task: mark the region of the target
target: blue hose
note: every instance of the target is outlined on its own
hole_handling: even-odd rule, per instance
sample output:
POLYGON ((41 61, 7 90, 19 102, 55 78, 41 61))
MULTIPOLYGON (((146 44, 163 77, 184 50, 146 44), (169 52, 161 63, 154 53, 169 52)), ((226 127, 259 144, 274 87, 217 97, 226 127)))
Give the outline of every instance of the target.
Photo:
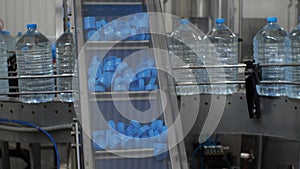
POLYGON ((41 132, 46 135, 53 144, 55 151, 56 157, 56 161, 57 169, 60 169, 60 158, 58 149, 55 139, 45 130, 34 124, 27 122, 19 120, 12 120, 8 119, 0 118, 0 122, 13 123, 21 124, 22 125, 27 126, 38 129, 41 132))

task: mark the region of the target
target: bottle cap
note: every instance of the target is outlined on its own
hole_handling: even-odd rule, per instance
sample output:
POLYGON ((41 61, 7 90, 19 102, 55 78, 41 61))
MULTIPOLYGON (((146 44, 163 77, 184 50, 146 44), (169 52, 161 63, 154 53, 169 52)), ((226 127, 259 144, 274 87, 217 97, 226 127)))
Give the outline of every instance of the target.
POLYGON ((181 21, 180 19, 180 24, 189 24, 189 20, 187 19, 182 19, 181 21))
POLYGON ((125 127, 125 126, 123 122, 118 122, 117 125, 117 131, 120 133, 124 134, 125 132, 124 133, 125 127))
POLYGON ((149 82, 148 85, 155 85, 157 78, 152 77, 149 82))
POLYGON ((27 29, 33 29, 37 28, 37 24, 27 24, 27 29))
POLYGON ((115 63, 114 61, 108 61, 110 62, 106 62, 104 63, 103 72, 114 72, 116 68, 115 63))
POLYGON ((71 26, 70 21, 68 21, 67 24, 67 28, 70 28, 71 26))
POLYGON ((140 138, 146 136, 144 135, 149 133, 148 132, 150 129, 151 128, 147 125, 143 125, 138 131, 138 134, 140 138))
POLYGON ((223 18, 217 18, 215 21, 216 24, 223 24, 225 21, 225 19, 223 18))
POLYGON ((4 34, 9 35, 10 33, 10 32, 6 30, 4 30, 0 31, 4 34))
POLYGON ((139 127, 134 127, 136 126, 129 125, 125 130, 126 135, 128 136, 132 136, 132 137, 136 135, 139 129, 139 127))
POLYGON ((112 120, 110 120, 106 123, 108 123, 108 126, 115 130, 116 130, 115 122, 112 120))
POLYGON ((97 80, 97 84, 103 85, 107 88, 109 88, 111 86, 113 75, 115 73, 111 72, 103 72, 99 78, 97 80))
POLYGON ((268 23, 277 22, 277 17, 268 17, 267 20, 268 23))
POLYGON ((101 29, 102 26, 100 21, 96 21, 95 25, 96 23, 96 28, 97 30, 101 29))
POLYGON ((149 84, 145 86, 145 90, 147 91, 156 90, 158 89, 158 86, 157 85, 153 85, 149 84))
POLYGON ((91 29, 96 29, 96 18, 91 16, 87 16, 89 17, 84 17, 84 30, 91 29))
POLYGON ((22 35, 22 32, 20 30, 17 35, 20 36, 22 35))

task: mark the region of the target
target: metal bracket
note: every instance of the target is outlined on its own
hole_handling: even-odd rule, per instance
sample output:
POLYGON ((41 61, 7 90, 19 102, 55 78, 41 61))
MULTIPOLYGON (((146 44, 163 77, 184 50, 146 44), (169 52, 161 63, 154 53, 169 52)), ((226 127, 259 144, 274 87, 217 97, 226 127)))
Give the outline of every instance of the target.
POLYGON ((252 61, 247 61, 245 62, 246 66, 245 71, 245 76, 246 92, 246 96, 248 108, 249 117, 251 118, 255 118, 259 119, 261 115, 260 104, 259 100, 259 96, 256 89, 256 85, 259 84, 260 80, 261 80, 260 69, 259 64, 254 64, 254 60, 250 60, 252 61))

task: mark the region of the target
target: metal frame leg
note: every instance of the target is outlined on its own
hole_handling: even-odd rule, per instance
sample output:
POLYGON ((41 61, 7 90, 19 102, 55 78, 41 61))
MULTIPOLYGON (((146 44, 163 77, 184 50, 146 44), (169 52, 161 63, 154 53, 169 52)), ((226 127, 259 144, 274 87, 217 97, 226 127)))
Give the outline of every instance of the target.
POLYGON ((5 169, 10 169, 9 153, 9 146, 8 142, 0 142, 1 157, 2 163, 2 168, 5 169))

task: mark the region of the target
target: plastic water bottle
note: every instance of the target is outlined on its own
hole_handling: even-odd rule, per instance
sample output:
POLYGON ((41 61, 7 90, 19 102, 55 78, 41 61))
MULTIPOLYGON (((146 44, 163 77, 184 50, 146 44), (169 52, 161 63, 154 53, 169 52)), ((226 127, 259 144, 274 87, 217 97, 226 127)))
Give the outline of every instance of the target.
MULTIPOLYGON (((277 17, 268 17, 267 20, 268 24, 255 35, 253 42, 254 60, 255 58, 256 63, 265 64, 282 64, 286 63, 287 59, 290 55, 290 40, 286 31, 282 27, 277 24, 277 17)), ((287 67, 281 66, 269 66, 265 67, 262 67, 262 81, 285 81, 285 75, 287 67)), ((282 96, 286 95, 285 86, 284 84, 277 84, 263 84, 257 85, 257 91, 260 95, 269 96, 282 96)))
POLYGON ((13 37, 11 36, 9 31, 3 30, 1 31, 0 32, 0 33, 3 37, 6 44, 7 50, 9 51, 13 51, 15 48, 15 43, 13 37))
MULTIPOLYGON (((16 45, 17 67, 17 72, 19 76, 32 76, 49 75, 53 75, 53 65, 51 51, 51 42, 41 33, 37 29, 37 24, 27 24, 27 31, 21 38, 16 45)), ((21 79, 18 80, 19 84, 19 92, 41 92, 42 94, 32 94, 20 95, 20 101, 27 103, 33 103, 48 102, 53 100, 55 94, 47 94, 42 92, 55 90, 54 82, 54 78, 27 78, 21 79)))
MULTIPOLYGON (((70 24, 69 21, 67 25, 68 29, 57 39, 56 44, 56 52, 57 58, 56 56, 57 64, 57 73, 58 75, 69 74, 77 74, 77 59, 75 49, 74 37, 72 32, 70 30, 70 24)), ((73 84, 77 81, 71 77, 61 77, 57 79, 58 92, 59 91, 68 90, 72 90, 72 86, 76 85, 78 84, 73 84)), ((70 93, 61 93, 57 95, 61 101, 68 102, 72 102, 76 99, 74 94, 70 93)))
MULTIPOLYGON (((238 64, 238 37, 233 33, 231 29, 227 27, 224 23, 225 20, 222 18, 217 18, 215 21, 215 25, 212 30, 204 39, 209 39, 211 43, 207 43, 212 46, 206 49, 215 49, 207 52, 217 52, 216 58, 214 54, 210 56, 206 60, 206 65, 212 64, 213 65, 219 64, 226 65, 234 65, 238 64), (215 60, 219 60, 216 64, 215 60)), ((238 68, 212 68, 209 75, 210 81, 215 82, 227 80, 226 81, 238 81, 238 68), (225 75, 226 78, 224 78, 224 73, 225 75)), ((238 84, 215 85, 214 84, 210 85, 203 85, 202 88, 205 93, 214 94, 231 94, 237 92, 238 88, 238 84)))
MULTIPOLYGON (((291 56, 292 57, 288 58, 288 63, 300 64, 300 23, 290 32, 289 36, 291 41, 291 56)), ((288 67, 288 70, 287 68, 286 73, 287 81, 296 82, 300 82, 300 66, 294 66, 292 67, 288 67)), ((291 98, 295 98, 300 99, 300 85, 287 85, 286 92, 287 96, 291 98)), ((300 18, 299 16, 299 20, 300 22, 300 18)))
MULTIPOLYGON (((7 77, 8 75, 8 69, 7 60, 9 56, 9 54, 7 52, 7 47, 5 42, 5 38, 0 33, 0 60, 1 64, 0 69, 0 76, 3 77, 7 77)), ((0 93, 3 94, 7 94, 9 91, 9 85, 8 80, 0 80, 0 93)), ((0 99, 6 99, 9 98, 5 95, 0 95, 0 99)))
MULTIPOLYGON (((171 62, 173 68, 177 67, 197 65, 202 65, 199 61, 200 56, 196 55, 199 54, 200 50, 201 38, 197 34, 195 30, 189 26, 189 21, 185 19, 180 21, 179 26, 173 31, 168 39, 168 43, 170 52, 171 62), (196 53, 193 51, 197 51, 196 53)), ((201 72, 202 70, 197 70, 192 71, 187 69, 173 69, 173 75, 176 82, 193 82, 200 81, 201 72)), ((175 87, 178 95, 188 95, 200 93, 199 89, 197 85, 193 85, 183 86, 184 85, 175 87)))

